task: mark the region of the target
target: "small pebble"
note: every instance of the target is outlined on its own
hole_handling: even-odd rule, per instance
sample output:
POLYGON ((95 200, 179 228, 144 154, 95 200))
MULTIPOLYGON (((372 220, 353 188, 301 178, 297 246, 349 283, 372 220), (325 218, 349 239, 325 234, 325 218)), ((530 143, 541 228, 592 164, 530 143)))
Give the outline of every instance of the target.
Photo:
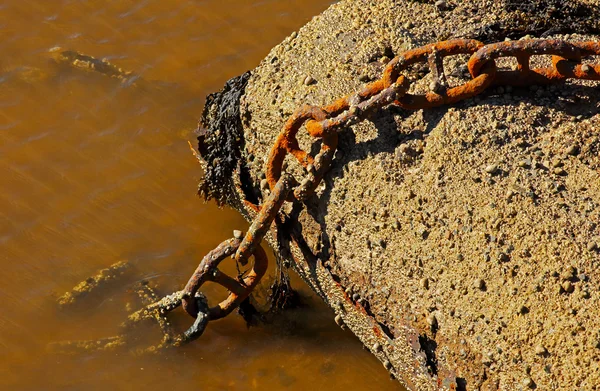
POLYGON ((557 175, 561 176, 566 175, 566 171, 563 169, 559 167, 553 170, 554 174, 557 175))
POLYGON ((409 29, 413 27, 414 26, 412 22, 410 21, 406 22, 403 26, 405 29, 409 29))
POLYGON ((562 167, 563 165, 562 161, 558 158, 554 158, 551 163, 553 168, 555 168, 562 167))
POLYGON ((598 248, 598 244, 596 242, 592 241, 588 243, 587 248, 588 251, 596 251, 598 248))
POLYGON ((260 186, 262 190, 268 190, 269 188, 269 184, 267 180, 268 179, 262 179, 260 183, 260 186))
POLYGON ((345 325, 343 319, 341 316, 342 315, 336 315, 334 319, 337 325, 344 329, 345 325))
POLYGON ((564 291, 568 293, 572 293, 574 291, 574 287, 572 283, 569 281, 564 281, 561 285, 561 286, 564 291))
POLYGON ((382 344, 376 343, 373 346, 373 351, 378 352, 378 353, 383 351, 383 349, 381 345, 382 344))
POLYGON ((384 56, 379 59, 379 62, 383 64, 387 64, 390 60, 390 58, 386 56, 384 56))
POLYGON ((546 348, 542 345, 537 345, 535 349, 535 354, 541 356, 543 356, 547 354, 548 352, 546 348))
POLYGON ((426 278, 424 278, 420 280, 420 282, 421 286, 425 289, 429 289, 429 280, 426 278))
POLYGON ((234 230, 233 233, 235 239, 242 239, 243 237, 243 232, 239 230, 234 230))
POLYGON ((352 298, 354 301, 358 301, 360 299, 360 295, 358 293, 354 293, 356 294, 353 294, 352 298))
POLYGON ((388 370, 392 369, 392 365, 390 361, 386 360, 383 363, 384 367, 388 370))
POLYGON ((570 146, 566 149, 566 153, 569 155, 574 156, 579 154, 580 150, 580 149, 579 145, 575 144, 570 146))
POLYGON ((313 84, 317 81, 311 76, 307 76, 304 81, 304 85, 308 86, 313 84))
POLYGON ((532 387, 534 383, 533 384, 533 380, 529 377, 525 377, 522 382, 523 386, 528 387, 532 387))
POLYGON ((499 167, 495 164, 491 164, 485 167, 486 174, 487 173, 492 175, 497 173, 499 169, 499 167))
POLYGON ((591 71, 591 67, 587 64, 583 64, 581 67, 581 70, 586 73, 590 72, 591 71))
POLYGON ((474 283, 475 288, 482 290, 485 290, 486 286, 486 284, 484 280, 482 279, 476 279, 474 283))
POLYGON ((577 273, 577 269, 573 266, 570 266, 566 268, 560 275, 563 280, 569 280, 574 277, 577 273))
POLYGON ((435 315, 435 314, 432 313, 428 315, 426 319, 427 322, 430 326, 432 330, 432 331, 438 328, 438 321, 435 315))
POLYGON ((439 0, 435 2, 435 4, 436 8, 441 9, 445 9, 447 8, 447 4, 446 1, 442 0, 439 0))
POLYGON ((518 166, 522 168, 526 168, 531 166, 532 163, 530 159, 527 159, 519 161, 518 166))

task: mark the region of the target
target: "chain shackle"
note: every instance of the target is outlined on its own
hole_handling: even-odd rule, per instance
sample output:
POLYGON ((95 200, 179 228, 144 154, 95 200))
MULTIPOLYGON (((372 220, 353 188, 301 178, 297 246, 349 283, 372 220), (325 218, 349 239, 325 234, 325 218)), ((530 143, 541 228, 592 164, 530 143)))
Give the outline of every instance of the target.
POLYGON ((284 175, 277 183, 269 197, 265 202, 246 235, 240 232, 236 232, 234 237, 223 242, 205 256, 186 285, 182 292, 182 305, 185 311, 194 318, 198 313, 197 302, 193 298, 204 283, 208 281, 218 283, 230 291, 229 297, 216 306, 209 308, 208 317, 210 321, 222 318, 228 315, 248 297, 267 271, 268 263, 267 256, 260 244, 265 236, 287 197, 293 185, 292 181, 288 175, 284 175), (243 265, 247 264, 249 257, 254 256, 254 265, 242 280, 235 279, 221 272, 218 267, 221 262, 232 255, 235 261, 243 265))
POLYGON ((195 295, 204 283, 208 281, 214 282, 224 287, 230 291, 229 296, 217 305, 208 309, 208 319, 210 321, 222 318, 230 314, 241 302, 247 298, 266 272, 268 264, 267 256, 263 249, 258 245, 253 253, 255 260, 253 267, 247 275, 240 281, 229 276, 221 272, 218 267, 222 261, 235 253, 242 242, 241 238, 232 238, 223 242, 205 256, 188 282, 182 292, 182 305, 185 311, 191 316, 196 318, 199 312, 198 304, 195 295))

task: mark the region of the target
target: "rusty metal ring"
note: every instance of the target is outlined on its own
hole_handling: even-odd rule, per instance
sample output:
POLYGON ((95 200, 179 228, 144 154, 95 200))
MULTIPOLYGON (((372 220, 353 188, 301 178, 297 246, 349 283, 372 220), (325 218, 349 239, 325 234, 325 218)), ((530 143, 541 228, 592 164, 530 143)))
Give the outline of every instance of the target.
POLYGON ((439 87, 439 91, 430 91, 423 95, 406 94, 394 103, 406 109, 420 109, 436 107, 446 104, 452 104, 462 100, 467 99, 483 92, 494 80, 496 72, 495 64, 491 63, 482 70, 481 74, 464 84, 452 88, 448 88, 443 68, 443 59, 447 56, 462 54, 472 54, 484 47, 483 43, 477 40, 461 39, 455 39, 432 44, 411 50, 398 57, 388 66, 387 73, 393 76, 412 65, 422 62, 428 62, 431 71, 434 76, 434 83, 439 87))
POLYGON ((532 55, 554 55, 571 60, 579 60, 581 57, 581 50, 576 46, 564 41, 554 40, 525 40, 521 41, 506 41, 487 45, 481 48, 470 57, 468 64, 469 71, 473 77, 477 77, 485 64, 492 61, 500 57, 516 57, 518 62, 518 70, 524 72, 529 72, 529 60, 532 55))
MULTIPOLYGON (((294 156, 303 167, 306 167, 314 162, 314 158, 300 148, 296 135, 301 127, 308 121, 312 120, 318 122, 322 121, 327 118, 327 112, 315 106, 305 106, 296 112, 286 123, 270 152, 266 168, 266 178, 272 191, 281 176, 283 163, 288 153, 294 156)), ((329 134, 310 134, 314 137, 322 137, 321 153, 330 150, 335 150, 337 146, 337 133, 329 134)))
POLYGON ((600 80, 600 66, 586 66, 580 63, 582 56, 587 55, 600 55, 600 44, 593 42, 585 42, 573 43, 557 40, 526 40, 522 41, 508 41, 487 45, 474 53, 468 63, 469 72, 474 76, 480 75, 482 67, 500 57, 516 57, 518 65, 516 70, 498 70, 494 84, 502 85, 525 86, 535 84, 549 84, 562 81, 571 78, 594 80, 600 80), (552 67, 530 69, 530 59, 531 55, 552 55, 552 67))
POLYGON ((194 301, 198 310, 195 321, 182 335, 179 339, 182 343, 187 343, 193 341, 197 339, 202 335, 206 328, 210 319, 209 313, 210 311, 207 299, 205 295, 199 292, 197 292, 194 297, 194 301))
POLYGON ((225 317, 229 314, 247 298, 266 272, 268 265, 268 259, 262 247, 257 246, 253 254, 255 261, 253 267, 241 282, 223 273, 218 269, 218 265, 226 258, 234 254, 239 247, 242 241, 240 238, 232 238, 223 242, 204 257, 188 282, 182 292, 182 305, 185 311, 192 317, 196 317, 199 309, 196 300, 194 299, 195 295, 204 283, 208 281, 215 282, 223 286, 231 292, 227 298, 217 305, 208 309, 208 317, 211 321, 225 317))

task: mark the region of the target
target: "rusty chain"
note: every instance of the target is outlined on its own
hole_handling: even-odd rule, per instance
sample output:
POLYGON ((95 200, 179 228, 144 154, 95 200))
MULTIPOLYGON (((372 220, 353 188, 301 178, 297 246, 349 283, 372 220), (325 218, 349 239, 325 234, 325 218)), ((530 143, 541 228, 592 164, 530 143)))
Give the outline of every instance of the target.
POLYGON ((366 118, 376 110, 392 105, 411 110, 423 109, 456 103, 480 94, 491 86, 522 86, 558 83, 569 79, 600 80, 600 65, 582 64, 582 59, 589 56, 600 56, 600 42, 570 42, 546 39, 534 40, 507 41, 485 45, 477 40, 457 39, 431 44, 410 50, 392 59, 387 65, 380 79, 368 84, 355 94, 343 97, 324 107, 304 106, 298 109, 286 122, 270 152, 266 168, 266 177, 271 193, 262 205, 247 234, 243 236, 239 231, 234 232, 235 238, 222 243, 203 259, 183 291, 182 302, 184 309, 194 318, 199 313, 192 298, 205 281, 215 281, 230 290, 230 296, 217 306, 208 309, 208 320, 214 320, 226 316, 248 296, 260 280, 267 268, 266 256, 260 245, 284 202, 302 202, 312 195, 328 170, 337 147, 339 131, 366 118), (447 81, 443 62, 445 57, 460 54, 471 54, 467 67, 472 80, 461 85, 450 87, 447 81), (409 93, 411 82, 401 73, 417 63, 427 63, 432 76, 429 91, 422 95, 409 93), (252 254, 255 259, 254 267, 245 279, 234 279, 223 274, 215 268, 221 261, 231 255, 234 260, 245 266, 252 254), (303 125, 311 137, 321 140, 321 151, 313 157, 301 148, 296 137, 303 125), (288 174, 283 173, 284 161, 289 153, 305 168, 307 175, 302 181, 298 182, 288 174), (530 68, 530 58, 535 55, 552 55, 552 66, 544 68, 530 68), (502 57, 516 57, 517 65, 515 70, 498 69, 495 60, 502 57))
MULTIPOLYGON (((267 256, 260 245, 285 202, 302 202, 312 195, 330 167, 338 142, 338 132, 369 117, 375 111, 392 105, 411 110, 423 109, 452 104, 479 95, 491 86, 521 86, 556 83, 569 79, 600 80, 600 65, 582 63, 582 59, 591 56, 600 56, 600 42, 569 42, 550 39, 507 41, 486 45, 476 40, 456 39, 423 46, 406 52, 392 59, 385 68, 381 78, 364 86, 360 91, 339 99, 324 107, 302 106, 286 122, 270 152, 266 167, 266 179, 271 191, 260 207, 255 207, 257 214, 246 234, 235 230, 234 238, 224 241, 204 257, 183 290, 159 299, 147 285, 141 289, 145 307, 130 315, 122 327, 123 334, 101 340, 68 342, 60 346, 72 348, 106 349, 124 345, 136 324, 147 319, 156 320, 164 335, 162 342, 144 351, 150 351, 182 345, 201 336, 209 322, 227 316, 249 296, 265 274, 268 266, 267 256), (471 55, 467 65, 471 80, 457 86, 449 86, 444 69, 444 57, 460 55, 471 55), (410 93, 411 81, 401 73, 417 63, 427 63, 431 74, 430 90, 423 94, 410 93), (175 333, 165 315, 180 306, 196 320, 185 333, 175 333), (222 285, 230 292, 229 296, 216 306, 210 307, 206 298, 199 290, 206 281, 222 285), (253 266, 246 274, 233 278, 221 272, 217 267, 229 256, 239 265, 247 265, 250 258, 254 258, 253 266), (314 157, 300 148, 297 135, 302 127, 314 138, 321 141, 320 150, 314 157), (292 155, 306 171, 305 179, 298 181, 284 171, 284 162, 288 154, 292 155), (544 68, 530 68, 530 58, 539 55, 552 55, 552 65, 544 68), (515 57, 518 64, 514 70, 498 69, 495 60, 502 57, 515 57)), ((69 305, 79 293, 75 291, 65 296, 63 301, 69 305)), ((83 286, 85 291, 93 289, 96 284, 83 286)), ((195 156, 200 159, 199 155, 192 149, 195 156)))
MULTIPOLYGON (((209 322, 227 316, 249 296, 267 271, 268 259, 260 244, 285 202, 302 202, 312 195, 330 167, 338 142, 338 132, 367 118, 377 110, 393 105, 410 110, 426 109, 455 103, 479 95, 491 86, 522 86, 563 82, 568 79, 600 80, 600 65, 582 63, 582 59, 589 56, 600 56, 600 42, 569 42, 558 40, 531 40, 507 41, 485 45, 477 40, 456 39, 423 46, 406 52, 392 59, 385 68, 381 78, 368 84, 358 92, 339 99, 324 107, 302 106, 286 122, 270 152, 266 167, 266 179, 271 191, 260 207, 255 207, 257 214, 245 236, 241 231, 234 231, 234 237, 223 242, 205 256, 183 289, 160 299, 149 286, 143 285, 137 291, 146 306, 131 314, 122 325, 122 334, 94 341, 70 341, 58 344, 60 348, 104 350, 122 346, 130 339, 134 327, 142 321, 154 318, 163 333, 163 340, 157 345, 147 348, 142 352, 153 352, 161 349, 183 345, 201 336, 209 322), (448 83, 444 69, 444 57, 462 54, 471 56, 466 66, 472 79, 463 84, 452 87, 448 83), (428 63, 432 80, 425 94, 410 94, 411 82, 401 73, 417 63, 428 63), (165 315, 180 306, 195 319, 191 327, 183 333, 174 332, 165 315), (230 292, 229 296, 216 306, 210 307, 206 298, 199 290, 206 281, 222 285, 230 292), (250 258, 254 258, 253 266, 246 274, 233 278, 221 272, 217 267, 229 256, 239 265, 246 266, 250 258), (296 135, 302 127, 314 138, 321 141, 321 149, 314 157, 300 148, 296 135), (299 182, 283 170, 284 162, 289 153, 305 168, 307 175, 299 182), (552 55, 552 66, 544 68, 530 68, 530 58, 535 55, 552 55), (514 57, 518 62, 515 70, 499 69, 494 61, 502 57, 514 57)), ((69 305, 84 293, 92 290, 101 282, 125 267, 116 263, 85 284, 59 299, 60 305, 69 305)), ((192 152, 200 161, 200 157, 192 147, 192 152)))

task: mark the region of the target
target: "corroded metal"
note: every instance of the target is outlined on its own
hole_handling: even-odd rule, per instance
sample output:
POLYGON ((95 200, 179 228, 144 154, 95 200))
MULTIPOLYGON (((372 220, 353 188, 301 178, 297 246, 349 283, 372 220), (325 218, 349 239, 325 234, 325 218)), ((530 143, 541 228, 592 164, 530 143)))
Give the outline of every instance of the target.
MULTIPOLYGON (((248 231, 235 254, 235 260, 243 265, 247 264, 247 259, 252 255, 257 256, 256 251, 260 249, 260 244, 278 213, 295 183, 289 175, 285 175, 281 177, 272 190, 270 195, 261 206, 261 210, 255 218, 248 231)), ((255 261, 255 269, 258 268, 255 261)))
POLYGON ((406 109, 416 110, 456 103, 480 94, 492 85, 512 85, 517 86, 560 82, 570 78, 600 80, 600 65, 581 64, 582 57, 600 54, 600 42, 588 42, 569 43, 557 40, 533 40, 509 41, 485 45, 480 41, 465 39, 456 39, 431 44, 407 51, 391 60, 387 65, 380 79, 368 84, 355 94, 341 98, 324 107, 302 106, 288 119, 273 145, 265 168, 267 180, 272 190, 281 176, 285 157, 291 153, 303 167, 318 167, 315 173, 309 173, 302 186, 294 191, 294 196, 288 201, 302 201, 312 194, 322 179, 330 163, 330 159, 322 159, 321 164, 315 164, 315 159, 299 147, 297 133, 304 124, 309 135, 322 141, 321 151, 317 156, 331 157, 337 146, 337 132, 344 128, 367 117, 376 110, 393 104, 406 109), (454 87, 448 85, 443 64, 444 57, 461 54, 472 54, 467 66, 473 79, 454 87), (417 63, 429 63, 432 80, 429 92, 420 95, 407 93, 411 85, 401 73, 417 63), (530 69, 529 62, 531 55, 553 55, 553 66, 548 68, 530 69), (517 58, 518 66, 514 71, 496 69, 495 58, 513 56, 517 58))
POLYGON ((423 95, 406 94, 394 104, 406 109, 419 109, 430 108, 448 104, 452 104, 479 94, 492 84, 496 73, 495 64, 482 68, 480 74, 464 84, 452 88, 448 88, 443 66, 443 58, 448 56, 462 54, 472 54, 484 47, 483 43, 475 40, 457 39, 428 45, 409 51, 398 57, 394 66, 397 71, 403 71, 416 63, 429 62, 433 78, 433 89, 423 95))
POLYGON ((369 84, 354 94, 339 99, 325 107, 305 106, 298 109, 286 122, 270 152, 266 167, 266 179, 272 192, 260 207, 257 215, 244 239, 235 238, 224 242, 205 257, 184 289, 183 306, 190 315, 194 316, 198 313, 193 296, 205 281, 215 281, 231 291, 228 299, 208 311, 210 320, 226 316, 249 295, 262 276, 260 272, 266 265, 266 258, 260 244, 275 217, 285 201, 303 201, 312 195, 328 170, 337 147, 339 131, 366 118, 377 110, 392 105, 396 105, 405 109, 422 109, 455 103, 479 95, 493 84, 522 85, 559 82, 571 78, 600 80, 600 66, 592 66, 580 63, 583 56, 600 55, 600 43, 588 42, 571 44, 563 41, 549 40, 528 40, 487 45, 475 40, 457 39, 430 44, 408 51, 392 59, 387 65, 380 79, 369 84), (468 68, 473 79, 454 87, 449 86, 444 69, 444 57, 470 53, 468 68), (422 95, 409 93, 410 83, 402 73, 417 63, 428 63, 432 79, 429 91, 422 95), (250 274, 242 281, 233 279, 221 273, 217 268, 218 263, 235 252, 233 258, 243 266, 253 254, 256 260, 250 274), (292 184, 293 180, 283 174, 284 161, 289 153, 306 169, 307 175, 301 182, 292 184), (314 158, 299 146, 297 135, 303 125, 311 137, 321 140, 321 150, 314 158), (531 55, 554 55, 552 68, 530 69, 529 62, 531 55), (494 59, 508 56, 517 57, 518 65, 516 71, 498 70, 494 59))
MULTIPOLYGON (((197 338, 202 334, 209 321, 226 317, 248 297, 264 275, 267 268, 267 257, 260 245, 285 201, 302 202, 312 195, 328 170, 337 147, 339 131, 366 118, 377 110, 392 105, 415 110, 456 103, 480 94, 492 85, 510 85, 519 86, 562 82, 569 79, 600 80, 600 65, 584 64, 580 61, 587 56, 600 56, 600 42, 582 42, 572 43, 556 40, 533 40, 509 41, 485 45, 477 40, 457 39, 431 44, 408 51, 392 59, 387 65, 380 79, 367 85, 356 93, 339 99, 324 107, 308 106, 300 107, 287 121, 271 149, 266 167, 266 179, 270 188, 270 194, 256 210, 257 214, 247 234, 236 234, 234 238, 223 242, 205 256, 183 290, 157 300, 157 296, 149 286, 142 286, 138 292, 147 305, 129 316, 122 326, 124 334, 96 341, 80 341, 65 343, 69 347, 106 350, 125 345, 132 328, 142 320, 155 319, 163 333, 163 341, 145 351, 155 351, 168 347, 179 346, 197 338), (470 53, 468 68, 472 79, 461 85, 450 87, 444 69, 444 57, 470 53), (431 73, 430 90, 424 94, 412 94, 408 92, 411 86, 406 76, 400 74, 417 63, 428 63, 431 73), (186 332, 179 334, 173 331, 165 315, 180 305, 196 320, 186 332), (231 291, 228 298, 214 307, 209 307, 207 299, 198 291, 206 281, 216 282, 231 291), (246 265, 252 255, 256 261, 245 277, 232 278, 221 272, 217 266, 229 256, 242 265, 246 265), (321 150, 314 158, 298 146, 297 134, 303 126, 311 137, 321 140, 321 150), (283 171, 284 161, 289 153, 308 171, 306 177, 299 183, 283 171), (531 55, 552 55, 552 67, 530 69, 531 55), (516 57, 518 65, 516 70, 498 69, 494 60, 501 57, 516 57)), ((92 290, 111 274, 126 269, 125 265, 116 264, 80 285, 59 299, 59 304, 66 305, 92 290)), ((97 64, 87 61, 95 67, 107 64, 97 64)), ((362 301, 359 307, 365 312, 362 301)), ((75 55, 75 60, 84 61, 75 55)), ((339 321, 344 322, 340 314, 339 321)))
POLYGON ((240 246, 242 240, 234 238, 221 243, 217 248, 209 253, 202 261, 186 285, 182 292, 182 305, 185 311, 193 317, 197 317, 199 309, 195 296, 199 289, 205 282, 210 281, 217 283, 227 288, 230 292, 229 296, 223 301, 217 305, 208 309, 208 320, 214 320, 225 317, 241 304, 241 302, 247 298, 266 272, 268 264, 268 260, 264 251, 259 245, 253 253, 255 260, 253 267, 243 279, 235 279, 230 277, 223 273, 218 269, 218 265, 225 259, 234 253, 240 246))
POLYGON ((590 80, 600 80, 600 66, 585 65, 580 63, 583 57, 600 55, 600 43, 591 41, 571 43, 564 40, 534 40, 507 41, 484 46, 475 53, 468 62, 469 71, 473 77, 477 77, 486 64, 494 63, 494 59, 502 57, 516 57, 518 62, 517 69, 513 71, 499 70, 493 84, 520 86, 536 84, 547 84, 559 82, 572 78, 590 80), (530 69, 529 60, 532 55, 552 55, 552 67, 530 69))

